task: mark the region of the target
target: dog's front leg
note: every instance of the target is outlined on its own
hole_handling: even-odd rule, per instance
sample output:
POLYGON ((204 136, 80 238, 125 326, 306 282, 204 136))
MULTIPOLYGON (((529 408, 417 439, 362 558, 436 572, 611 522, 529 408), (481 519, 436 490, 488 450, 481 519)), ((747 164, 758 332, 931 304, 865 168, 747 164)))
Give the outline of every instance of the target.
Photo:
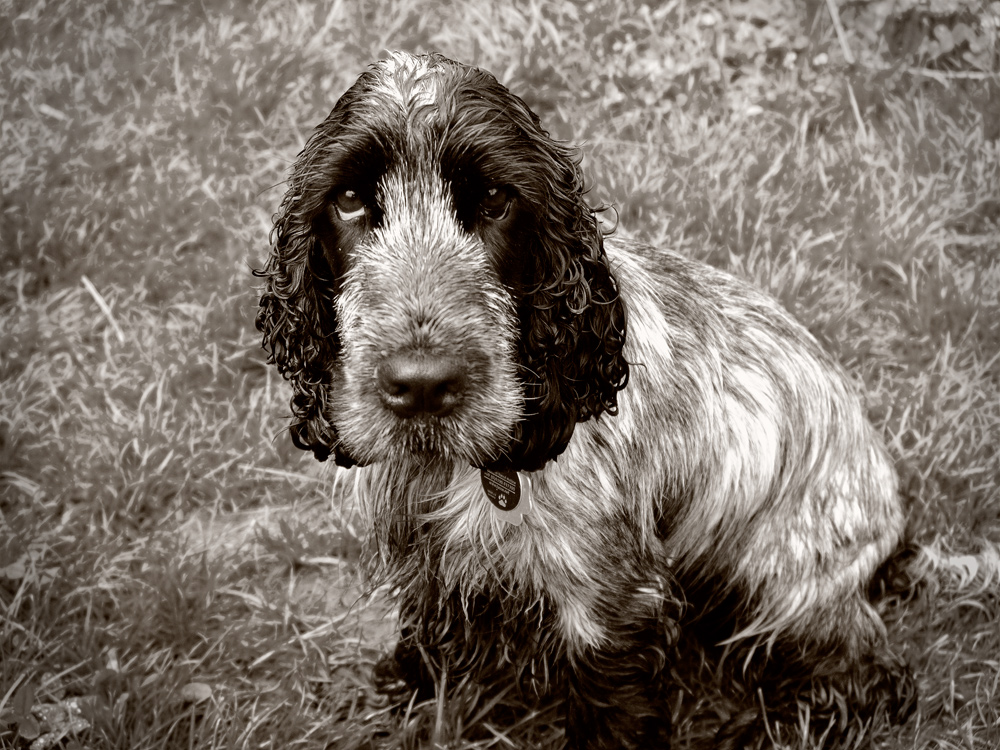
POLYGON ((670 716, 664 700, 663 676, 670 637, 662 622, 650 620, 645 626, 636 627, 636 623, 609 638, 612 645, 601 648, 588 647, 569 659, 566 717, 567 747, 571 750, 614 750, 637 748, 669 748, 670 716))

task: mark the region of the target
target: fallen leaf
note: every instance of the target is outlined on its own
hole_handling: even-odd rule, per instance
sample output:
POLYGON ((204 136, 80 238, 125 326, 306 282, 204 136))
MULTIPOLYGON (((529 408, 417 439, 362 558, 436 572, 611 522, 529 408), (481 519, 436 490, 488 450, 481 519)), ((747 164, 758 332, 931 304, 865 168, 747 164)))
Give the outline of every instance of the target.
POLYGON ((212 688, 208 684, 197 682, 193 682, 185 685, 180 691, 181 698, 186 702, 195 703, 199 703, 210 699, 213 694, 212 688))

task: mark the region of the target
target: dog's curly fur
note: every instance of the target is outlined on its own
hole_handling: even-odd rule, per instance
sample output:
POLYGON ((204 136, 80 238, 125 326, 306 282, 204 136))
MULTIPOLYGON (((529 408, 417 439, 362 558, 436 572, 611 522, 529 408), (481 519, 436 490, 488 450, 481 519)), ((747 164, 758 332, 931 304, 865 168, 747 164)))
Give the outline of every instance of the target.
POLYGON ((669 744, 668 667, 681 630, 715 645, 747 698, 714 739, 723 748, 761 743, 805 701, 817 732, 828 732, 846 704, 863 725, 881 712, 901 720, 913 702, 905 667, 887 648, 884 625, 865 595, 873 573, 899 543, 904 521, 893 467, 846 376, 810 335, 771 299, 722 272, 646 246, 605 236, 587 202, 575 153, 548 137, 526 105, 487 73, 440 57, 394 53, 374 65, 346 92, 298 156, 274 228, 257 323, 271 360, 291 383, 294 444, 354 470, 356 493, 370 525, 369 571, 399 594, 402 636, 388 671, 420 689, 433 687, 430 666, 485 682, 502 672, 528 694, 565 696, 566 735, 572 748, 644 747, 669 744), (517 526, 496 517, 480 486, 483 468, 515 470, 530 483, 532 512, 517 526))

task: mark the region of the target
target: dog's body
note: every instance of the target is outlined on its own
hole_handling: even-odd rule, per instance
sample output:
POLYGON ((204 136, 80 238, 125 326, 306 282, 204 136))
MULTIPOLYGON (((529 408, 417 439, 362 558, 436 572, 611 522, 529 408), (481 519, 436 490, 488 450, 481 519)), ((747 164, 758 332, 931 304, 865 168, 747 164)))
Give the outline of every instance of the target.
MULTIPOLYGON (((453 676, 510 671, 526 691, 566 691, 567 736, 576 747, 642 747, 668 740, 662 673, 680 623, 712 622, 711 632, 766 654, 776 645, 805 665, 820 663, 835 691, 868 681, 890 692, 900 664, 885 648, 884 626, 865 596, 873 572, 899 543, 904 521, 892 465, 845 375, 807 332, 769 298, 724 273, 625 240, 603 239, 569 152, 546 137, 527 108, 488 75, 438 57, 395 55, 373 67, 342 99, 299 158, 277 225, 259 323, 274 361, 295 386, 295 443, 356 470, 356 493, 371 522, 371 572, 399 591, 403 633, 396 656, 404 679, 420 684, 430 659, 453 676), (529 513, 515 525, 493 509, 482 488, 481 469, 519 472, 529 513)), ((762 733, 764 714, 738 720, 718 740, 736 745, 762 733)), ((892 699, 855 689, 861 713, 892 699)))

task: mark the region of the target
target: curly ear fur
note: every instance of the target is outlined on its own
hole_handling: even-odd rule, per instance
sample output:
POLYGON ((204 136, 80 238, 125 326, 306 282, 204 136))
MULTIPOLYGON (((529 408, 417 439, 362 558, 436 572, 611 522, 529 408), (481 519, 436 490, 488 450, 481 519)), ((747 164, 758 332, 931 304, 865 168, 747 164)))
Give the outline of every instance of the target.
POLYGON ((617 392, 627 385, 629 366, 622 352, 626 337, 626 310, 603 246, 603 235, 595 211, 586 203, 583 178, 575 152, 550 138, 535 116, 519 98, 507 92, 506 113, 518 120, 528 143, 521 146, 534 152, 533 177, 541 192, 533 202, 534 218, 533 247, 527 248, 535 263, 532 284, 521 301, 520 372, 525 391, 525 415, 514 443, 498 464, 523 470, 537 470, 566 449, 577 423, 605 413, 617 414, 617 392))
POLYGON ((263 335, 263 347, 269 354, 268 359, 293 386, 291 406, 295 422, 289 427, 293 442, 300 449, 312 451, 317 459, 324 462, 332 453, 338 466, 351 467, 357 462, 341 449, 335 426, 328 420, 331 370, 340 348, 334 309, 339 269, 332 268, 317 231, 317 223, 322 221, 330 190, 336 183, 339 170, 371 135, 364 122, 352 123, 350 113, 371 86, 372 72, 366 72, 338 101, 324 122, 315 130, 296 160, 270 236, 271 252, 263 270, 254 270, 254 275, 266 280, 255 325, 263 335))
POLYGON ((527 416, 521 427, 516 465, 525 470, 536 470, 566 449, 576 424, 604 413, 617 414, 617 392, 626 386, 629 370, 622 352, 626 335, 626 315, 612 271, 609 267, 596 217, 580 200, 577 216, 564 224, 553 222, 539 239, 544 246, 538 260, 543 280, 523 304, 521 353, 527 416))
POLYGON ((339 341, 335 324, 333 300, 335 287, 333 275, 314 230, 313 223, 325 200, 325 191, 310 183, 310 157, 321 149, 315 136, 300 155, 289 181, 289 186, 271 232, 271 253, 263 269, 254 271, 254 275, 265 280, 255 327, 263 334, 263 346, 269 353, 268 359, 291 384, 293 389, 291 407, 295 421, 290 428, 293 443, 299 448, 312 451, 318 460, 325 461, 332 452, 338 465, 349 466, 355 463, 339 449, 336 431, 326 416, 331 364, 339 351, 339 341))

